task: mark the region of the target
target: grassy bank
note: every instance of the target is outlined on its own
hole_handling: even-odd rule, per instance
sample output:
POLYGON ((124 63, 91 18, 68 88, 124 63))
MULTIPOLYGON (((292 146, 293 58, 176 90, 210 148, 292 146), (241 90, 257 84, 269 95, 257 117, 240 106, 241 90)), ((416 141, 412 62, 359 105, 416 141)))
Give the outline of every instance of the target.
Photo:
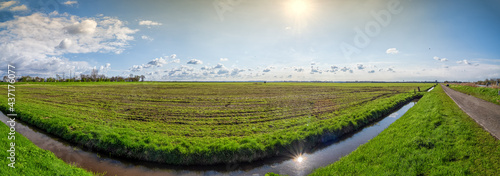
POLYGON ((0 149, 3 149, 0 153, 0 175, 65 175, 63 176, 71 175, 80 176, 89 175, 95 175, 75 166, 66 163, 58 158, 51 152, 39 148, 26 138, 19 134, 15 134, 15 140, 8 140, 7 135, 10 131, 8 126, 3 123, 0 123, 0 134, 2 134, 0 138, 0 149), (6 157, 9 157, 10 153, 5 151, 10 149, 10 143, 14 141, 15 143, 15 168, 8 167, 8 164, 12 162, 6 157))
POLYGON ((438 85, 434 90, 427 94, 412 108, 406 114, 369 142, 361 146, 356 150, 335 163, 326 167, 318 169, 311 175, 426 175, 498 175, 500 171, 500 142, 485 131, 461 110, 444 92, 438 85))
POLYGON ((471 95, 484 100, 500 105, 500 95, 497 94, 500 89, 491 88, 485 87, 475 87, 464 85, 454 84, 450 84, 450 88, 451 88, 460 92, 471 95))
MULTIPOLYGON (((207 164, 249 161, 286 152, 290 146, 299 143, 306 144, 305 148, 312 147, 316 142, 336 138, 392 111, 396 106, 401 105, 419 95, 412 92, 416 87, 427 88, 433 84, 347 84, 313 83, 126 83, 68 83, 22 84, 16 85, 16 106, 20 119, 72 142, 116 156, 174 164, 207 164)), ((6 104, 6 98, 0 98, 0 105, 6 104)))

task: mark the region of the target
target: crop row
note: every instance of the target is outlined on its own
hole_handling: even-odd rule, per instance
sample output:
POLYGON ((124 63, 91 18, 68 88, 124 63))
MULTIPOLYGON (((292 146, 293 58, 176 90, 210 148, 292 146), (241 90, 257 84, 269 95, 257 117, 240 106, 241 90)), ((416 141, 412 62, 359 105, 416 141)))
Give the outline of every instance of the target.
MULTIPOLYGON (((265 84, 243 83, 66 83, 52 83, 48 84, 17 84, 16 106, 21 119, 72 142, 113 155, 144 160, 177 164, 207 164, 249 161, 286 152, 290 146, 303 143, 310 148, 323 139, 332 139, 357 128, 389 112, 396 107, 420 95, 413 92, 417 87, 428 88, 431 84, 338 84, 316 83, 271 83, 265 84)), ((0 103, 5 104, 1 98, 0 103)))

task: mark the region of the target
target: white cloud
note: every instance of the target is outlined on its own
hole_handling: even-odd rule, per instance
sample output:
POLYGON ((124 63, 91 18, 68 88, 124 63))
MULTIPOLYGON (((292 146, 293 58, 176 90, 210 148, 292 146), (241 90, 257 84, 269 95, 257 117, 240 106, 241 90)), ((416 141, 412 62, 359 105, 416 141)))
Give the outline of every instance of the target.
POLYGON ((153 41, 153 38, 150 37, 145 35, 143 35, 140 37, 144 40, 153 41))
POLYGON ((225 69, 220 69, 217 73, 218 75, 227 74, 229 73, 229 70, 225 69))
POLYGON ((141 20, 143 21, 139 21, 139 25, 154 26, 162 25, 162 23, 152 21, 148 20, 141 20))
POLYGON ((294 68, 294 71, 299 72, 303 72, 305 70, 302 68, 294 68))
POLYGON ((318 67, 314 68, 312 65, 311 68, 310 74, 312 74, 317 73, 322 74, 322 72, 318 67))
POLYGON ((21 6, 16 6, 11 8, 10 11, 24 11, 28 10, 28 9, 26 5, 19 5, 21 6))
POLYGON ((187 62, 187 64, 191 64, 196 65, 202 64, 204 63, 200 60, 195 59, 191 59, 191 60, 187 62))
POLYGON ((217 68, 215 69, 220 68, 224 68, 224 65, 219 63, 220 64, 218 64, 213 68, 217 68))
POLYGON ((108 63, 104 64, 106 65, 101 65, 99 69, 99 74, 105 74, 111 69, 110 65, 112 64, 108 63))
POLYGON ((228 61, 228 58, 220 58, 220 61, 228 61))
POLYGON ((242 72, 243 72, 246 70, 235 68, 231 71, 231 76, 235 76, 242 72))
POLYGON ((356 68, 357 66, 357 69, 362 70, 366 68, 363 64, 357 64, 356 68))
POLYGON ((80 22, 76 22, 73 24, 69 26, 65 27, 68 33, 73 34, 93 34, 95 31, 97 26, 97 22, 91 19, 85 19, 87 20, 83 20, 80 24, 80 22))
POLYGON ((457 61, 458 64, 462 64, 471 65, 471 63, 470 62, 466 60, 461 60, 463 61, 457 61))
POLYGON ((142 71, 143 67, 144 66, 138 65, 133 65, 129 70, 133 72, 137 72, 142 71))
POLYGON ((344 67, 340 69, 340 71, 345 72, 353 73, 353 70, 347 67, 344 67))
POLYGON ((195 72, 195 70, 194 68, 182 65, 182 66, 170 69, 162 72, 166 74, 160 75, 159 79, 166 80, 195 80, 204 77, 202 73, 195 72))
POLYGON ((73 61, 63 58, 63 54, 68 53, 83 53, 100 52, 104 53, 108 52, 121 53, 128 45, 128 41, 134 39, 130 35, 138 31, 124 27, 123 22, 115 18, 108 17, 92 18, 82 18, 82 17, 54 12, 48 15, 37 13, 32 14, 28 16, 15 16, 12 20, 0 23, 0 59, 0 66, 4 66, 8 62, 18 65, 23 70, 18 70, 20 75, 43 76, 53 76, 57 73, 72 71, 77 72, 85 72, 92 68, 87 62, 73 61))
POLYGON ((487 76, 491 77, 496 75, 491 73, 499 73, 500 66, 485 65, 480 69, 473 69, 479 67, 472 67, 468 65, 455 65, 448 68, 427 66, 428 67, 419 67, 412 66, 404 67, 398 66, 398 71, 396 75, 394 66, 390 66, 381 64, 376 68, 373 66, 368 66, 362 71, 357 71, 357 65, 348 64, 348 66, 331 66, 327 69, 320 69, 321 65, 308 68, 297 66, 285 66, 279 65, 278 68, 269 66, 264 68, 260 67, 246 68, 240 68, 236 67, 228 68, 222 64, 218 64, 210 66, 210 63, 205 63, 209 66, 198 67, 178 66, 174 68, 157 68, 160 70, 147 70, 148 69, 137 65, 135 70, 141 70, 145 74, 152 75, 147 79, 160 80, 188 80, 192 81, 203 80, 215 81, 260 80, 267 80, 280 81, 284 80, 311 81, 315 80, 324 81, 351 81, 355 80, 364 81, 398 81, 410 79, 415 80, 443 80, 447 79, 466 80, 472 78, 478 78, 472 80, 479 80, 487 76), (469 76, 469 72, 474 74, 469 76), (158 74, 153 73, 159 71, 158 74))
POLYGON ((386 50, 386 53, 389 54, 398 54, 399 52, 400 51, 395 48, 390 48, 386 50))
POLYGON ((410 66, 407 68, 399 69, 398 74, 393 75, 402 78, 412 78, 422 80, 438 80, 443 81, 447 80, 449 81, 453 80, 462 81, 472 81, 483 80, 487 78, 491 78, 500 77, 500 65, 494 65, 486 64, 482 63, 480 68, 478 67, 472 67, 462 62, 462 64, 449 66, 439 67, 432 67, 424 72, 420 72, 421 68, 417 69, 410 66))
POLYGON ((8 1, 4 2, 0 2, 0 10, 7 8, 17 3, 16 1, 8 1))
POLYGON ((449 60, 446 58, 440 58, 436 56, 434 56, 433 59, 439 61, 444 62, 449 60))
POLYGON ((180 63, 180 59, 174 59, 176 60, 172 60, 171 63, 180 63))
POLYGON ((128 71, 137 72, 142 71, 145 69, 155 68, 158 67, 162 67, 167 64, 170 63, 178 63, 181 61, 178 59, 176 59, 169 62, 168 59, 175 58, 176 55, 174 54, 170 56, 168 56, 156 58, 152 60, 145 64, 139 65, 134 65, 128 69, 130 70, 128 71))
POLYGON ((63 3, 63 4, 71 6, 78 3, 77 1, 73 1, 69 0, 63 3))
POLYGON ((72 41, 70 39, 66 38, 62 40, 58 46, 58 48, 63 49, 67 49, 72 45, 72 41))
POLYGON ((339 71, 339 67, 335 66, 331 66, 330 69, 331 70, 326 70, 326 72, 330 72, 334 73, 338 71, 339 71))
POLYGON ((167 64, 167 61, 161 57, 160 58, 156 58, 151 61, 147 63, 147 65, 160 67, 164 65, 162 64, 167 64))

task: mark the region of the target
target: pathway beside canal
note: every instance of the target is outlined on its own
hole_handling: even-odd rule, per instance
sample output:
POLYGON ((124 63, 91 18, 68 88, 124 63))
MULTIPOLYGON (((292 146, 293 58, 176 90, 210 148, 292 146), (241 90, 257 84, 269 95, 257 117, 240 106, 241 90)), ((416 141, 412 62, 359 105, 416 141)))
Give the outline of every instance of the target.
POLYGON ((475 97, 470 95, 465 94, 451 89, 451 88, 441 85, 446 93, 459 107, 479 124, 487 131, 492 135, 498 139, 500 139, 500 106, 475 97))

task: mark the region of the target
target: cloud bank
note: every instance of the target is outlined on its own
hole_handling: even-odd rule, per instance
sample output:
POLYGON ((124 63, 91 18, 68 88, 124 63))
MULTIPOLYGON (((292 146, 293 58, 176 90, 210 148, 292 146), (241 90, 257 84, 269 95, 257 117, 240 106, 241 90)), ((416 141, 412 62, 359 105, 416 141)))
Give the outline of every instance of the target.
MULTIPOLYGON (((89 63, 82 61, 70 61, 64 57, 65 54, 74 53, 114 53, 118 54, 124 51, 129 44, 129 41, 134 40, 133 34, 138 31, 126 27, 124 22, 114 17, 84 18, 77 16, 66 14, 60 14, 54 12, 49 14, 36 13, 26 16, 17 16, 12 20, 0 23, 0 66, 5 68, 7 64, 12 64, 18 66, 20 74, 29 75, 53 76, 57 73, 70 72, 85 72, 92 68, 89 63)), ((0 7, 5 8, 9 6, 9 2, 1 3, 0 7)))

